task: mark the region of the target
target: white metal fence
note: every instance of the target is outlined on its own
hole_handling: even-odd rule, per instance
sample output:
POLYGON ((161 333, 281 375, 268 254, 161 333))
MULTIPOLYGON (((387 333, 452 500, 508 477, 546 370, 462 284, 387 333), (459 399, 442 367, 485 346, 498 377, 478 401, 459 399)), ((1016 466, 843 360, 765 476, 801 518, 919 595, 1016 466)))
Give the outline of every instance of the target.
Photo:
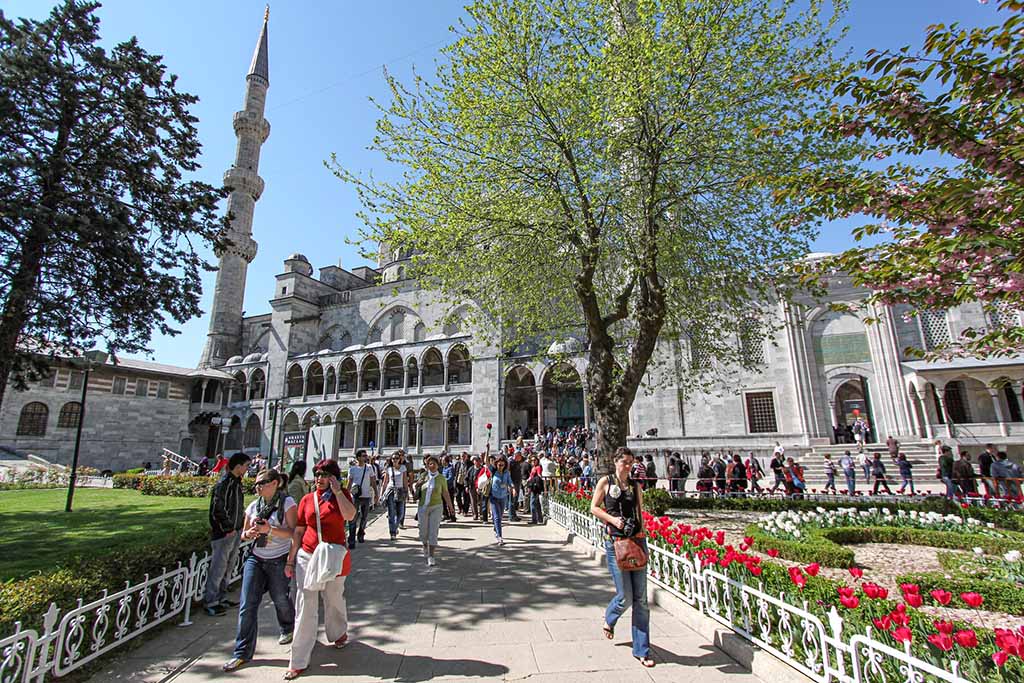
MULTIPOLYGON (((908 642, 901 650, 875 640, 869 627, 865 633, 844 634, 844 621, 834 607, 827 614, 827 624, 807 610, 807 603, 791 604, 782 594, 772 595, 762 590, 763 585, 753 586, 736 580, 709 567, 702 567, 699 558, 689 558, 652 545, 647 570, 649 580, 691 606, 815 681, 822 683, 972 683, 960 674, 957 662, 952 661, 947 670, 913 656, 908 642)), ((549 514, 551 520, 603 552, 605 532, 599 520, 550 499, 549 514)))
MULTIPOLYGON (((41 683, 47 674, 57 677, 63 676, 160 624, 182 616, 182 625, 189 625, 194 602, 201 600, 210 561, 209 553, 201 557, 193 553, 187 565, 181 563, 155 577, 146 576, 140 583, 128 584, 120 591, 108 593, 89 603, 79 602, 74 608, 63 612, 53 603, 44 616, 42 633, 32 629, 22 629, 18 623, 13 634, 0 640, 0 683, 41 683)), ((249 542, 240 547, 237 560, 228 577, 228 583, 239 581, 249 542)))

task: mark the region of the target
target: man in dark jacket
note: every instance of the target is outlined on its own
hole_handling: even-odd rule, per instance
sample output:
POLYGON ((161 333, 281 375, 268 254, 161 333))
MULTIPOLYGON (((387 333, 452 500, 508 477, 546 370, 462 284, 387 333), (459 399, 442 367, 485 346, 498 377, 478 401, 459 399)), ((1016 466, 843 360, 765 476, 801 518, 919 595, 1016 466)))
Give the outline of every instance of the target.
POLYGON ((509 501, 509 508, 510 520, 514 522, 519 521, 518 510, 519 502, 523 497, 522 456, 522 452, 520 451, 515 453, 509 467, 509 472, 512 484, 509 501))
POLYGON ((241 479, 248 469, 250 457, 241 451, 231 456, 221 478, 212 490, 209 512, 212 550, 204 593, 204 610, 211 616, 223 614, 228 606, 237 606, 237 602, 226 599, 228 577, 236 564, 244 518, 244 497, 241 479))

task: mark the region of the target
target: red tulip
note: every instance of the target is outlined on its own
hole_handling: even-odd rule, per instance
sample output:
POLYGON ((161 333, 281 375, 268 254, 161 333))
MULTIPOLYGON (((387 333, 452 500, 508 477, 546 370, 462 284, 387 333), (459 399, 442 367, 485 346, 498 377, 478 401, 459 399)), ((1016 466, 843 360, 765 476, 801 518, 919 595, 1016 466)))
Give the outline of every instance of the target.
POLYGON ((751 574, 755 576, 759 576, 763 573, 763 568, 757 565, 753 565, 748 567, 751 574))
POLYGON ((892 620, 890 616, 886 615, 880 618, 874 618, 872 621, 876 628, 883 631, 888 631, 892 626, 892 620))
POLYGON ((807 579, 798 567, 790 567, 788 571, 792 582, 801 590, 807 584, 807 579))
POLYGON ((977 636, 974 630, 959 630, 954 635, 954 639, 959 646, 966 648, 974 648, 978 646, 978 641, 977 636))
POLYGON ((854 579, 859 579, 863 577, 863 569, 856 567, 850 567, 849 572, 854 579))
POLYGON ((855 593, 855 589, 851 587, 841 586, 836 589, 841 597, 852 597, 855 593))
POLYGON ((813 563, 806 566, 803 570, 810 576, 817 576, 820 570, 820 563, 813 563))
POLYGON ((743 538, 743 543, 745 543, 748 547, 752 547, 754 544, 754 538, 750 536, 747 536, 743 538))
POLYGON ((991 657, 994 663, 998 667, 1004 666, 1008 658, 1008 652, 1001 650, 992 653, 991 657))
POLYGON ((962 509, 967 509, 970 507, 968 503, 964 502, 960 504, 962 509))
POLYGON ((929 592, 934 600, 944 606, 948 605, 952 598, 952 594, 947 591, 939 589, 935 589, 929 592))
POLYGON ((913 635, 911 629, 906 626, 902 626, 891 631, 892 636, 897 642, 904 643, 908 643, 912 641, 913 635))
POLYGON ((885 599, 888 595, 888 590, 874 583, 866 583, 861 587, 866 597, 873 599, 885 599))
POLYGON ((725 531, 720 530, 715 533, 715 542, 720 546, 724 545, 725 541, 725 531))
POLYGON ((845 607, 849 609, 856 609, 859 605, 859 598, 855 596, 844 596, 840 598, 840 603, 845 607))
POLYGON ((921 607, 923 603, 923 598, 919 594, 913 593, 907 593, 903 595, 907 604, 912 607, 917 608, 921 607))
POLYGON ((933 624, 937 631, 942 634, 951 635, 953 631, 954 626, 952 622, 944 621, 934 621, 933 624))
POLYGON ((953 641, 950 635, 943 633, 935 633, 937 634, 932 634, 927 637, 928 642, 937 648, 945 652, 951 650, 953 646, 953 641))
POLYGON ((778 557, 779 553, 780 552, 776 549, 767 549, 766 554, 773 558, 774 558, 778 557))
POLYGON ((915 584, 900 584, 901 591, 905 594, 911 593, 912 594, 919 594, 920 590, 919 585, 915 584))
POLYGON ((975 592, 966 592, 961 594, 961 600, 969 606, 976 609, 981 606, 984 601, 983 596, 975 592))

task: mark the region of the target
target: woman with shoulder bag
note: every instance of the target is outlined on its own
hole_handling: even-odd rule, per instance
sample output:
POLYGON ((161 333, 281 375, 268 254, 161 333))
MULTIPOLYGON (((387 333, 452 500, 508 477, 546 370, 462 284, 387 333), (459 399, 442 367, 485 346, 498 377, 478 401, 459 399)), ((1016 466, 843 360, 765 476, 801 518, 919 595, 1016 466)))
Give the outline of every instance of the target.
POLYGON ((401 451, 395 451, 383 473, 382 483, 383 497, 387 509, 390 537, 392 541, 396 540, 400 526, 405 514, 407 479, 408 475, 404 462, 404 457, 401 451))
POLYGON ((424 460, 425 473, 417 483, 419 503, 417 518, 419 525, 419 534, 423 549, 423 554, 428 566, 433 567, 435 563, 435 555, 442 515, 442 505, 454 513, 454 509, 447 486, 447 482, 440 472, 440 462, 436 455, 427 455, 424 460))
POLYGON ((285 569, 285 575, 296 580, 296 619, 289 667, 284 680, 296 679, 308 667, 312 651, 317 639, 319 604, 321 598, 324 602, 326 635, 336 648, 344 647, 347 642, 347 608, 344 594, 345 580, 351 569, 351 555, 346 548, 346 521, 355 518, 356 510, 349 493, 340 484, 341 469, 334 460, 323 460, 314 467, 315 488, 299 502, 296 526, 285 569))
POLYGON ((647 543, 644 537, 642 515, 642 491, 640 485, 629 476, 635 457, 628 448, 621 447, 615 452, 613 472, 599 481, 594 491, 590 512, 605 523, 609 537, 605 542, 607 563, 616 591, 606 610, 603 631, 607 639, 613 639, 615 625, 627 608, 632 608, 632 654, 645 668, 655 666, 650 647, 650 614, 646 592, 647 576, 646 571, 647 543))

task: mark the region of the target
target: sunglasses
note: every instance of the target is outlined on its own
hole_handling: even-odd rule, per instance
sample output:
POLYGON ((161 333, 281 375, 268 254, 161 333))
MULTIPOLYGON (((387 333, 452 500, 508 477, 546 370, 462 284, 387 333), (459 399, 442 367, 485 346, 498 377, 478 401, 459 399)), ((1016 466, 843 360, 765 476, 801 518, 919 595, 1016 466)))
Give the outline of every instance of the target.
POLYGON ((320 471, 322 472, 318 472, 314 473, 314 478, 329 478, 334 475, 328 472, 320 471))

